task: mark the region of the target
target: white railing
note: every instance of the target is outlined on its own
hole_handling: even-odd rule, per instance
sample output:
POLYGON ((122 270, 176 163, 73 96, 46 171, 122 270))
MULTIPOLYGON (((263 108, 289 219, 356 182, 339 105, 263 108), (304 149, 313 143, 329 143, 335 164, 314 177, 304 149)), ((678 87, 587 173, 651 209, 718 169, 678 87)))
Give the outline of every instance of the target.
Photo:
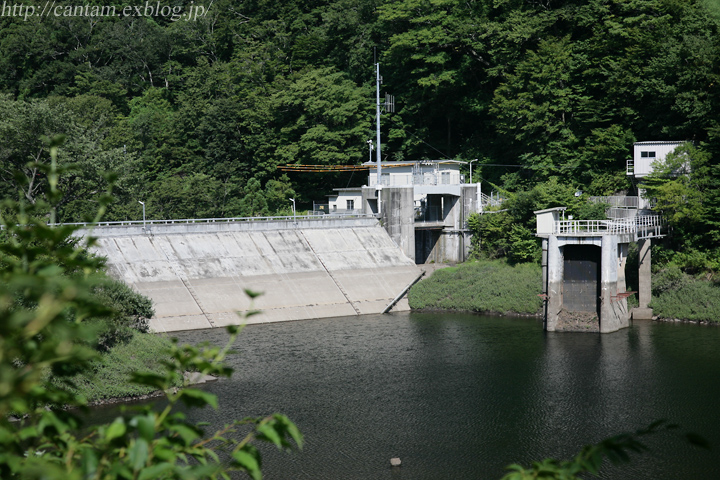
POLYGON ((603 203, 607 204, 612 208, 641 209, 651 209, 655 205, 656 201, 639 196, 594 196, 589 198, 589 201, 595 203, 603 203))
MULTIPOLYGON (((267 217, 244 217, 222 218, 187 219, 165 220, 146 220, 118 221, 91 223, 82 222, 47 224, 51 226, 71 225, 78 226, 132 226, 155 225, 196 224, 234 223, 257 222, 288 221, 292 222, 295 221, 307 220, 316 221, 330 218, 329 215, 322 214, 320 215, 273 216, 267 217)), ((337 216, 356 218, 373 218, 375 214, 349 213, 331 216, 336 218, 337 216)))
POLYGON ((652 215, 646 215, 628 219, 604 220, 566 220, 556 221, 554 227, 554 234, 566 236, 589 236, 621 234, 643 234, 650 231, 658 235, 663 224, 663 220, 660 216, 652 215))
MULTIPOLYGON (((458 172, 451 172, 443 175, 443 172, 435 173, 425 172, 418 174, 409 173, 403 174, 394 174, 382 175, 381 184, 384 186, 399 186, 422 185, 458 185, 463 184, 463 178, 458 172)), ((368 179, 368 186, 377 186, 377 176, 371 172, 368 179)))
POLYGON ((634 196, 593 196, 588 199, 592 203, 604 203, 609 205, 609 207, 620 208, 632 208, 636 209, 639 208, 640 201, 640 197, 634 196))
POLYGON ((500 206, 504 200, 504 198, 501 198, 499 194, 492 194, 489 196, 481 192, 481 204, 483 207, 494 206, 500 206))

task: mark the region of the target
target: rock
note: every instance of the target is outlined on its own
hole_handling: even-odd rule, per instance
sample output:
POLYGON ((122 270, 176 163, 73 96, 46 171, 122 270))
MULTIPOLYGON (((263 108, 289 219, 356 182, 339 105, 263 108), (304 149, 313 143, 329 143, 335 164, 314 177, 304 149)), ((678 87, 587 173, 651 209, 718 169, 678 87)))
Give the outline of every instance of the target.
POLYGON ((397 467, 401 466, 401 462, 400 458, 395 457, 390 459, 390 463, 392 467, 397 467))

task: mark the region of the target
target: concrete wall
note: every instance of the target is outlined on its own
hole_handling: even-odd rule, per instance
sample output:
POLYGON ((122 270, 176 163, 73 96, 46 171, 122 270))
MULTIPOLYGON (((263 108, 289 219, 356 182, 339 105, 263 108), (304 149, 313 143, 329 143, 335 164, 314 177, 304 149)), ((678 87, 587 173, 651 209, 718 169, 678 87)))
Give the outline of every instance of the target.
POLYGON ((397 187, 384 187, 381 192, 382 208, 382 217, 385 228, 391 238, 400 248, 404 254, 414 262, 415 258, 415 233, 414 194, 413 186, 397 187))
MULTIPOLYGON (((240 323, 236 311, 247 311, 252 306, 243 289, 264 292, 253 304, 264 313, 249 318, 248 323, 254 323, 375 313, 380 313, 397 294, 422 272, 397 246, 375 219, 306 223, 306 228, 275 224, 238 225, 215 231, 188 232, 190 225, 167 227, 163 233, 137 234, 119 231, 115 228, 98 228, 92 233, 99 237, 96 252, 107 257, 109 273, 151 298, 155 302, 156 317, 151 320, 151 328, 156 331, 172 331, 214 327, 240 323)), ((395 309, 408 309, 405 299, 395 309)))
POLYGON ((543 240, 543 256, 547 258, 547 265, 544 269, 546 276, 544 290, 547 296, 546 303, 545 328, 549 331, 598 331, 602 333, 613 332, 630 325, 630 317, 625 296, 625 277, 624 270, 627 254, 627 239, 620 235, 605 235, 597 237, 559 237, 555 235, 549 235, 547 240, 543 240), (567 307, 575 303, 567 300, 566 295, 578 293, 565 291, 565 248, 569 245, 600 247, 600 276, 599 315, 595 312, 573 312, 567 307))

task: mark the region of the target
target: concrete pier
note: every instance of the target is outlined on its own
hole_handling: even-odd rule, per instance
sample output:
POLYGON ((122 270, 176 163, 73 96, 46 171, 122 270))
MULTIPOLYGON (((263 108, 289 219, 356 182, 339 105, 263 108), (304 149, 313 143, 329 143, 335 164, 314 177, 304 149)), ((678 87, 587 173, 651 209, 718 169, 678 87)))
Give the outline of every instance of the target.
POLYGON ((630 218, 602 220, 576 220, 564 218, 565 207, 557 207, 534 212, 537 220, 537 235, 542 238, 543 297, 545 301, 544 326, 547 331, 585 331, 605 333, 613 332, 629 326, 631 317, 626 299, 635 292, 628 292, 625 272, 630 242, 639 242, 640 252, 639 283, 640 287, 640 308, 633 311, 632 318, 652 318, 652 310, 648 308, 651 291, 650 248, 651 239, 659 237, 662 221, 660 217, 647 215, 630 218))
POLYGON ((651 239, 638 240, 639 255, 638 264, 639 262, 638 300, 639 306, 632 311, 632 317, 635 319, 652 319, 653 314, 652 310, 649 306, 651 299, 651 239))

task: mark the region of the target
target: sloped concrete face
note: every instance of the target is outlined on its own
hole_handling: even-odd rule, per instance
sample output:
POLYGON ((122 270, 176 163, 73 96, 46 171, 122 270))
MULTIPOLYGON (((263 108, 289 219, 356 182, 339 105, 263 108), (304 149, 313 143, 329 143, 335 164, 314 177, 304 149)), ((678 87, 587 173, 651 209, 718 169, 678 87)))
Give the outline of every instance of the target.
MULTIPOLYGON (((252 308, 262 310, 262 314, 250 317, 247 323, 254 323, 376 313, 380 313, 403 288, 417 278, 421 271, 393 242, 383 228, 376 224, 372 226, 305 228, 259 231, 256 226, 250 231, 223 231, 196 233, 181 230, 176 234, 169 233, 150 235, 99 235, 96 253, 107 257, 108 272, 153 300, 157 316, 150 321, 152 330, 160 332, 217 327, 242 322, 237 312, 245 312, 252 308), (262 292, 252 305, 244 289, 262 292)), ((396 309, 408 309, 407 302, 401 302, 396 309)))

